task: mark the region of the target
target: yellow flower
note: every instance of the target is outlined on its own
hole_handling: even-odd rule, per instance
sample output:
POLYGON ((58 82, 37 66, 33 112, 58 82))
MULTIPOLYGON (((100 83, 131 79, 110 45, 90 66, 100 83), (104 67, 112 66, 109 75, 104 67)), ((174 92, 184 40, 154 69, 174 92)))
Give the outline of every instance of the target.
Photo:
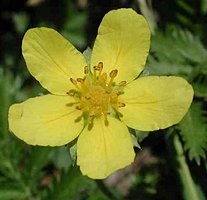
POLYGON ((91 61, 88 67, 84 56, 69 42, 53 29, 45 28, 36 28, 28 30, 24 37, 22 47, 23 54, 29 71, 51 94, 29 99, 22 103, 11 105, 9 112, 9 128, 19 138, 32 145, 57 146, 66 144, 77 138, 77 162, 83 174, 92 178, 101 179, 106 177, 116 170, 124 167, 133 162, 135 154, 133 148, 132 138, 126 126, 139 130, 148 131, 163 129, 179 122, 187 111, 192 101, 193 93, 192 87, 183 79, 178 77, 156 76, 143 77, 135 79, 143 69, 148 54, 150 43, 150 32, 147 23, 143 17, 131 9, 119 9, 112 11, 105 15, 98 30, 98 35, 95 41, 91 57, 91 61))

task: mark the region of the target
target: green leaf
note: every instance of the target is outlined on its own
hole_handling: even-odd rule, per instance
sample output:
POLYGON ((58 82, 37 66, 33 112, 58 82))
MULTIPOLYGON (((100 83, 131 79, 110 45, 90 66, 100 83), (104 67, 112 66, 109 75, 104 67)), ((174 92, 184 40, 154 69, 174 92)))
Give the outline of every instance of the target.
POLYGON ((60 147, 52 148, 53 151, 52 152, 50 156, 50 159, 57 168, 64 171, 68 171, 68 170, 72 164, 72 161, 69 154, 67 146, 64 146, 60 147))
POLYGON ((140 143, 148 136, 150 132, 146 131, 143 131, 135 130, 135 134, 138 141, 140 143))
POLYGON ((12 78, 13 78, 11 74, 10 73, 6 73, 2 70, 0 68, 0 104, 1 102, 0 109, 0 135, 4 137, 6 137, 8 134, 8 122, 7 124, 8 118, 8 113, 9 105, 11 104, 12 100, 12 78))
POLYGON ((17 189, 12 189, 13 188, 9 189, 0 189, 0 199, 3 200, 24 200, 28 198, 28 195, 24 192, 26 191, 22 191, 17 189))
POLYGON ((203 115, 202 104, 200 103, 193 103, 189 111, 179 125, 181 135, 183 139, 184 143, 184 149, 188 151, 188 155, 190 160, 191 160, 195 159, 198 165, 200 163, 200 159, 206 157, 207 147, 207 129, 206 120, 203 115))
POLYGON ((175 62, 167 58, 155 58, 152 56, 151 55, 148 59, 148 66, 149 74, 152 75, 179 75, 183 74, 185 75, 191 73, 192 69, 192 67, 188 65, 181 64, 175 61, 175 62))
POLYGON ((137 138, 132 134, 131 133, 132 140, 134 147, 136 147, 140 149, 141 149, 141 147, 139 143, 138 142, 137 138))
POLYGON ((13 20, 15 28, 16 29, 18 33, 23 34, 26 30, 28 26, 29 22, 29 17, 26 13, 22 12, 23 13, 17 13, 13 15, 13 20))
POLYGON ((195 11, 191 6, 191 5, 184 0, 177 0, 177 4, 184 10, 189 13, 193 15, 194 13, 195 15, 195 11))
POLYGON ((204 13, 202 14, 206 14, 207 12, 207 0, 201 0, 201 11, 204 13))
POLYGON ((77 144, 76 143, 72 145, 69 149, 70 157, 72 161, 72 165, 74 166, 76 162, 77 156, 77 144))
POLYGON ((194 83, 193 86, 195 94, 195 96, 200 97, 202 97, 207 98, 207 88, 205 82, 204 84, 194 83))
POLYGON ((69 171, 67 173, 63 173, 60 178, 53 186, 47 198, 45 199, 52 200, 59 200, 72 199, 70 200, 77 199, 87 199, 91 196, 98 196, 102 198, 99 198, 104 200, 106 199, 105 195, 101 192, 94 181, 82 175, 79 170, 78 167, 71 167, 69 171))
POLYGON ((43 167, 44 167, 48 164, 49 160, 49 155, 53 148, 47 147, 31 146, 33 147, 30 147, 30 152, 27 160, 24 161, 27 163, 24 170, 24 178, 27 185, 32 188, 32 186, 35 187, 37 186, 36 183, 42 176, 43 174, 43 167))
POLYGON ((82 49, 86 46, 85 27, 87 23, 87 20, 88 12, 84 11, 80 11, 74 8, 73 6, 74 6, 72 2, 70 1, 64 1, 66 2, 64 6, 68 7, 67 8, 67 12, 65 14, 65 18, 66 16, 67 20, 65 20, 61 29, 60 32, 65 37, 69 40, 72 44, 80 49, 82 49))
POLYGON ((153 36, 151 46, 151 54, 148 60, 148 64, 150 72, 150 74, 157 75, 187 75, 192 72, 194 67, 200 67, 200 71, 206 71, 207 65, 207 51, 202 44, 199 39, 199 38, 193 35, 188 31, 182 30, 176 27, 168 27, 165 32, 158 32, 153 36))
MULTIPOLYGON (((17 172, 14 171, 13 176, 17 176, 15 177, 10 177, 12 178, 5 177, 1 177, 0 180, 0 199, 3 200, 22 200, 29 199, 30 195, 31 195, 29 187, 23 183, 23 181, 20 176, 18 176, 17 172)), ((16 170, 17 171, 18 171, 17 167, 16 170)))

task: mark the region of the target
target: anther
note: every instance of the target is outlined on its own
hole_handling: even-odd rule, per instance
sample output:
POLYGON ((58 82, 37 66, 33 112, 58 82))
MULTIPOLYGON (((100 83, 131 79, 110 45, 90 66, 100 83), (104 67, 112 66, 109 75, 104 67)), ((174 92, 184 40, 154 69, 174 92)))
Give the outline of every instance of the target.
POLYGON ((88 74, 88 66, 85 66, 84 69, 84 74, 88 74))
POLYGON ((87 100, 90 100, 91 98, 92 97, 85 96, 86 101, 87 100))
POLYGON ((109 75, 111 79, 108 84, 110 87, 112 84, 114 79, 117 75, 118 74, 118 70, 116 69, 114 70, 112 70, 109 75))
POLYGON ((72 83, 73 84, 76 86, 77 85, 77 81, 72 78, 70 78, 70 80, 72 83))
POLYGON ((103 67, 103 62, 99 62, 98 65, 100 71, 102 71, 103 67))
POLYGON ((79 90, 81 88, 77 85, 77 81, 72 78, 70 78, 70 80, 75 87, 79 90))
POLYGON ((109 75, 111 78, 115 78, 117 76, 118 72, 118 70, 116 69, 114 70, 112 70, 109 75))
POLYGON ((76 106, 76 108, 77 110, 81 110, 81 107, 80 106, 76 106))
POLYGON ((94 66, 93 68, 95 69, 93 70, 100 71, 100 67, 98 66, 94 66))
POLYGON ((94 79, 94 83, 96 84, 97 78, 97 71, 99 71, 99 67, 97 66, 95 66, 93 67, 94 71, 94 77, 93 75, 94 79))
POLYGON ((122 81, 117 85, 122 86, 124 86, 128 83, 126 81, 122 81))
POLYGON ((125 103, 118 102, 118 107, 125 107, 126 106, 125 103))
POLYGON ((84 80, 85 79, 79 78, 75 79, 78 80, 76 81, 82 83, 84 80))
POLYGON ((69 91, 65 94, 68 94, 70 96, 74 96, 75 94, 76 93, 72 90, 69 91))
POLYGON ((99 78, 101 78, 101 74, 103 69, 103 62, 99 62, 98 64, 99 70, 99 78))

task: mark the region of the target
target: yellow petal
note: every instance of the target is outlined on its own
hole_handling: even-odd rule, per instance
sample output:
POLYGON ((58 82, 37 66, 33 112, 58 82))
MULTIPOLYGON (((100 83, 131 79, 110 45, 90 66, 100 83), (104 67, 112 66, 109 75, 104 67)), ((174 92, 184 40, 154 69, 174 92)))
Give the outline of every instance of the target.
POLYGON ((91 130, 89 130, 86 127, 81 134, 78 139, 77 146, 77 164, 80 165, 80 168, 83 174, 95 179, 102 179, 106 177, 112 173, 116 170, 120 169, 128 165, 133 162, 135 154, 133 148, 132 140, 130 135, 126 126, 118 120, 112 117, 108 117, 108 123, 107 127, 104 123, 104 119, 100 118, 94 119, 94 124, 91 130))
POLYGON ((34 145, 51 146, 58 146, 66 144, 74 139, 78 136, 81 131, 83 127, 83 121, 79 121, 78 118, 81 114, 81 112, 74 108, 73 102, 69 99, 71 98, 67 96, 44 95, 40 97, 32 98, 22 103, 12 105, 9 110, 9 127, 12 132, 19 138, 25 141, 26 143, 34 145))
POLYGON ((150 31, 147 23, 143 16, 140 15, 131 9, 127 9, 123 8, 125 9, 120 9, 111 11, 105 15, 101 23, 98 31, 98 35, 95 42, 92 54, 91 61, 92 66, 98 65, 98 62, 103 62, 104 66, 104 71, 108 73, 112 70, 118 69, 118 75, 115 80, 119 82, 120 81, 132 81, 142 71, 145 64, 149 49, 150 43, 150 31))
POLYGON ((42 86, 54 94, 64 94, 71 89, 72 85, 69 78, 77 78, 83 76, 83 70, 86 63, 84 58, 82 54, 77 50, 74 47, 71 43, 62 37, 59 33, 52 29, 46 28, 35 28, 27 31, 23 39, 22 50, 28 69, 33 76, 40 82, 42 86))
POLYGON ((183 118, 187 111, 192 101, 193 95, 193 90, 190 84, 186 83, 188 82, 182 78, 176 77, 170 76, 172 77, 160 76, 162 77, 154 76, 145 77, 139 78, 126 86, 124 94, 120 96, 120 101, 127 105, 119 110, 124 115, 121 119, 128 126, 135 129, 146 131, 151 131, 166 128, 179 122, 183 118))

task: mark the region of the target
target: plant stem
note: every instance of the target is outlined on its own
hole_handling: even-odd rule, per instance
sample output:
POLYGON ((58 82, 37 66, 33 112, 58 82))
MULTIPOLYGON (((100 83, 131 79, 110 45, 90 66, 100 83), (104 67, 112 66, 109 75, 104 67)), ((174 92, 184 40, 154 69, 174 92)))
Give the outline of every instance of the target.
POLYGON ((205 199, 204 195, 198 185, 196 185, 191 175, 188 165, 186 161, 182 144, 177 134, 173 133, 169 133, 167 136, 166 140, 169 146, 169 150, 175 162, 175 166, 177 170, 182 186, 182 188, 183 198, 186 200, 201 200, 205 199))
POLYGON ((144 16, 146 19, 148 23, 152 34, 154 34, 157 27, 157 25, 154 17, 153 10, 151 4, 152 4, 151 0, 137 0, 137 2, 139 6, 141 12, 144 16))

